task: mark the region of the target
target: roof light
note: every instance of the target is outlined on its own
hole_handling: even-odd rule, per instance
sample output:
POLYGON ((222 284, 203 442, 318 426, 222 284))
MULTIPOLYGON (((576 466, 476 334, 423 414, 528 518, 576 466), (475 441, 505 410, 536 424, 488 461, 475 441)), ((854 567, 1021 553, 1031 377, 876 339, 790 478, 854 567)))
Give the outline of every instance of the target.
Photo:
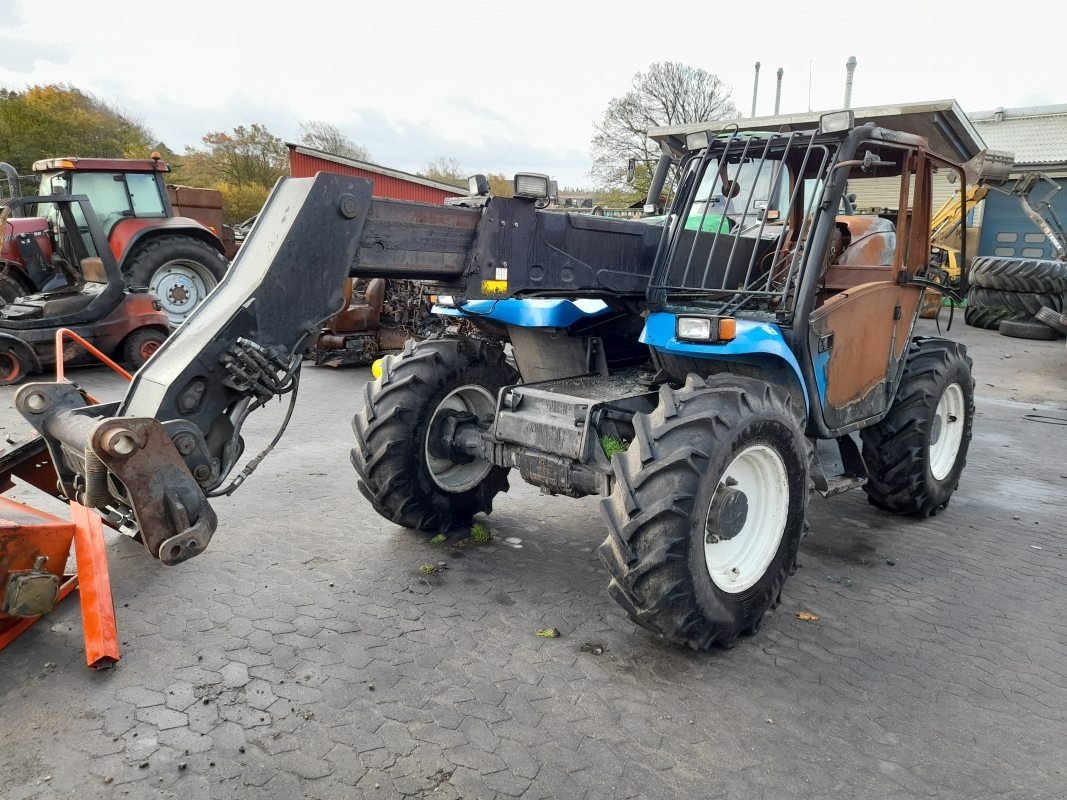
POLYGON ((517 173, 514 177, 514 193, 516 197, 539 199, 547 199, 550 195, 549 187, 550 181, 547 175, 532 173, 517 173))
POLYGON ((470 196, 485 196, 489 194, 490 190, 490 186, 487 177, 482 174, 477 174, 468 178, 468 192, 470 196))
POLYGON ((676 320, 676 329, 675 338, 681 341, 712 343, 719 343, 731 341, 736 337, 736 319, 729 317, 679 316, 676 320))
POLYGON ((847 131, 855 128, 855 116, 853 110, 843 110, 820 115, 819 130, 822 133, 831 133, 847 131))
POLYGON ((686 149, 692 151, 703 149, 708 147, 709 139, 709 135, 707 131, 699 131, 686 134, 685 140, 686 149))

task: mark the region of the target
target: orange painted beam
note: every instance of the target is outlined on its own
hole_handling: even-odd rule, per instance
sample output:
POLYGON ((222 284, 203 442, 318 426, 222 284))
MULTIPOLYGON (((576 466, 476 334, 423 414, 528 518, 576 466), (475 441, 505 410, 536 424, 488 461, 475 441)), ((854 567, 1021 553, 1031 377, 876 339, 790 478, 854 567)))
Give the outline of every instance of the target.
POLYGON ((89 667, 97 669, 112 665, 120 659, 117 626, 111 590, 103 532, 102 520, 87 508, 71 500, 71 516, 75 526, 74 544, 77 561, 86 660, 89 667))

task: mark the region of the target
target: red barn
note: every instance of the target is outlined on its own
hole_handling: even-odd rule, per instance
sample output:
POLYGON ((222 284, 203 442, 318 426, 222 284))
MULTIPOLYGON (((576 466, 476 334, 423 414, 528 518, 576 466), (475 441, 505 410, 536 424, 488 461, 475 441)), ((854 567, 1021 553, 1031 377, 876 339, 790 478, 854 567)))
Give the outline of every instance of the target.
POLYGON ((442 203, 447 198, 467 195, 466 189, 397 170, 332 154, 302 145, 287 143, 290 165, 290 174, 294 177, 312 177, 318 172, 329 172, 372 179, 374 183, 373 196, 428 203, 442 203))

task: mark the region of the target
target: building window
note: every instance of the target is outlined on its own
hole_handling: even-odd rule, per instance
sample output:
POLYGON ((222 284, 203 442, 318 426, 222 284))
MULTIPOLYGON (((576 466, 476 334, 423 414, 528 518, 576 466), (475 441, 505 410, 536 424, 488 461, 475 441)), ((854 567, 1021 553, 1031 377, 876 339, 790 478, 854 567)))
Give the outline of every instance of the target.
POLYGON ((1039 248, 1024 248, 1022 251, 1022 255, 1025 257, 1036 258, 1043 258, 1045 254, 1044 250, 1039 248))
POLYGON ((1040 233, 1026 233, 1023 240, 1027 243, 1038 244, 1045 244, 1046 239, 1045 235, 1040 233))
POLYGON ((1002 232, 997 234, 996 239, 998 242, 1009 243, 1015 243, 1018 238, 1017 234, 1013 232, 1002 232))
POLYGON ((1015 249, 1006 247, 1000 247, 994 249, 994 256, 1005 256, 1010 257, 1015 255, 1015 249))

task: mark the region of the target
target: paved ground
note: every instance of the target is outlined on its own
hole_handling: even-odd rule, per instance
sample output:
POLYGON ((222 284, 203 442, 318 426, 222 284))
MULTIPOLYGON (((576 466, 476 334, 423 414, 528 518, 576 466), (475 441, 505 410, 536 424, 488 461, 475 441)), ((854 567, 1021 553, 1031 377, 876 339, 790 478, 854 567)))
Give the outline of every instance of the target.
MULTIPOLYGON (((730 651, 699 655, 667 647, 638 632, 610 600, 594 549, 603 535, 595 501, 540 497, 526 485, 515 485, 490 519, 494 543, 439 547, 377 518, 354 490, 348 422, 367 372, 307 369, 303 400, 281 447, 233 498, 217 503, 221 528, 207 554, 177 567, 163 568, 130 539, 114 538, 109 547, 124 657, 115 670, 96 674, 84 668, 77 603, 71 599, 0 656, 0 796, 8 800, 75 796, 216 798, 579 797, 648 798, 1067 798, 1067 543, 1064 538, 1067 427, 1026 420, 1027 413, 1067 418, 1067 356, 1061 343, 1027 343, 965 328, 960 319, 952 333, 972 345, 979 392, 976 434, 963 484, 947 512, 923 523, 876 514, 860 493, 813 503, 799 570, 759 634, 730 651), (419 564, 442 561, 446 569, 427 579, 416 574, 419 564), (539 639, 533 632, 552 625, 564 634, 558 639, 539 639)), ((11 436, 22 433, 7 390, 0 392, 0 422, 11 436)), ((81 372, 77 379, 96 388, 114 385, 99 372, 81 372)))

